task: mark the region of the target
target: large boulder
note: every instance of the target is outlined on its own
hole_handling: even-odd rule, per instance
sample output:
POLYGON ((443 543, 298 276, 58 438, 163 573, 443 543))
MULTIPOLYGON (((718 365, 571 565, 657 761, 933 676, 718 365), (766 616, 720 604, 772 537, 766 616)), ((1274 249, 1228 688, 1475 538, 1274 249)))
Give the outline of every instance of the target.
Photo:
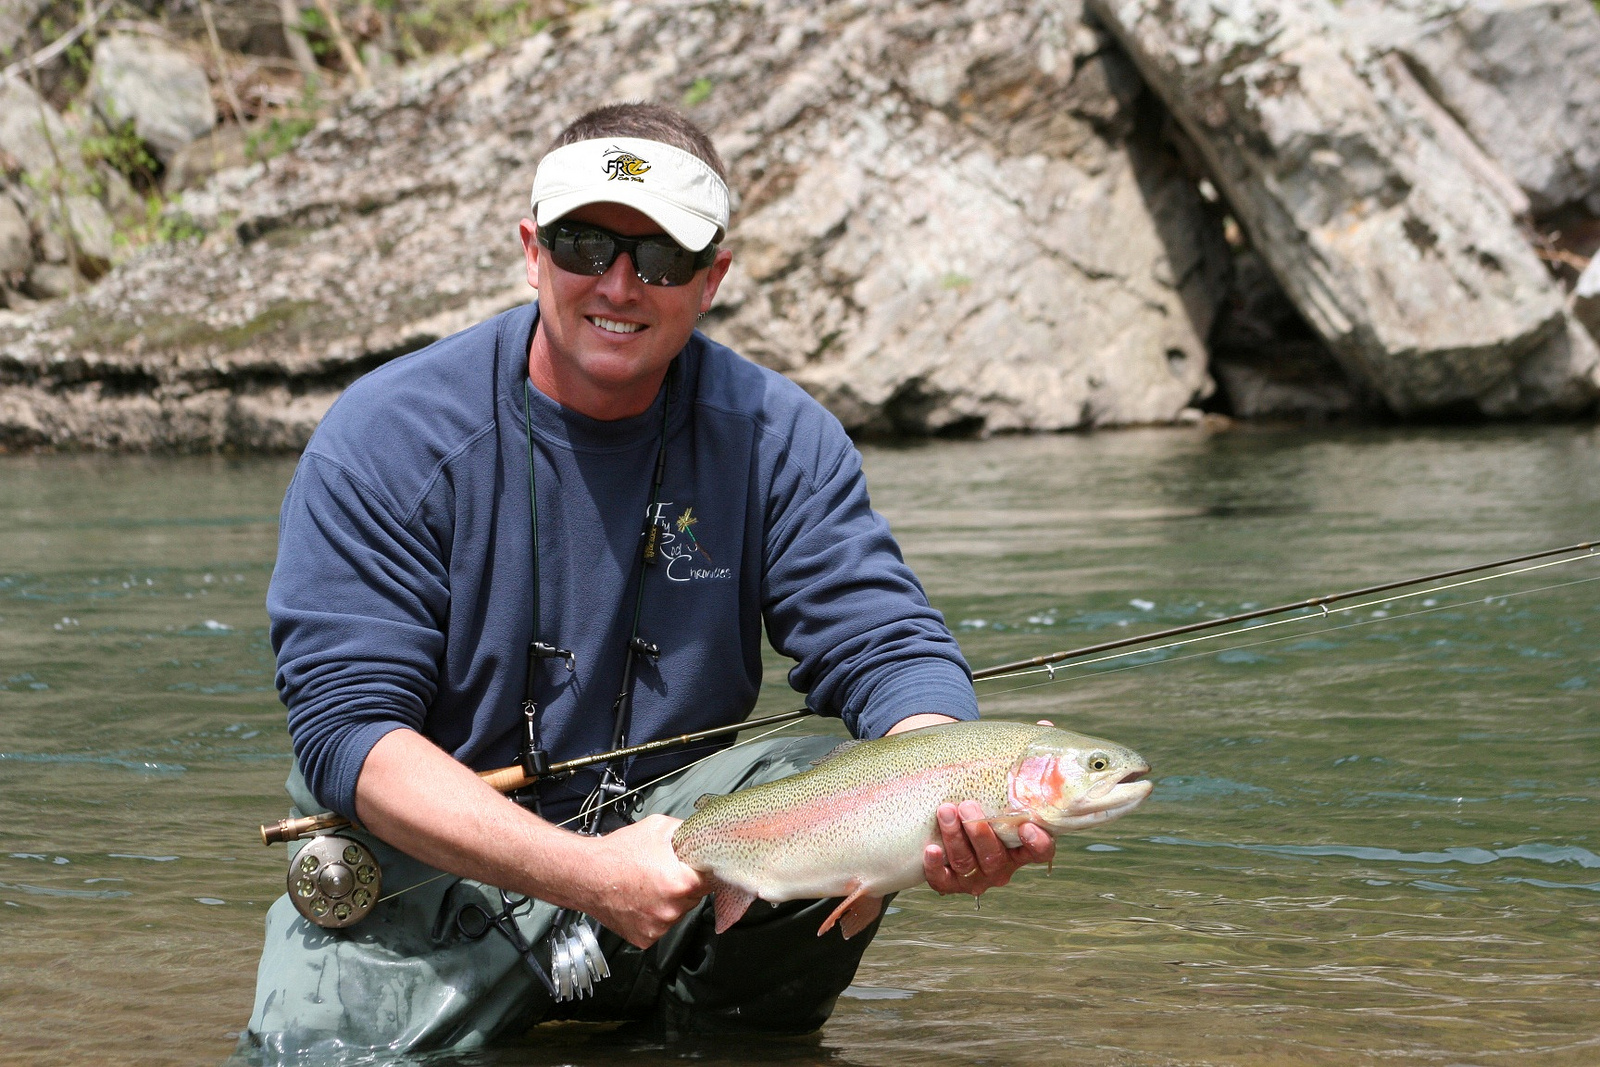
POLYGON ((216 124, 217 114, 204 68, 187 54, 156 36, 144 34, 118 34, 101 38, 95 47, 90 90, 95 109, 113 130, 131 122, 136 134, 164 164, 184 146, 209 133, 216 124))
POLYGON ((754 193, 738 228, 744 272, 732 292, 726 334, 740 349, 793 375, 856 431, 913 433, 1039 429, 1170 421, 1208 389, 1204 343, 1219 298, 1224 248, 1216 222, 1205 215, 1192 182, 1159 139, 1160 109, 1137 110, 1138 83, 1124 56, 1082 25, 1075 8, 979 3, 898 13, 891 9, 837 25, 758 111, 740 117, 728 142, 754 193))
POLYGON ((853 429, 933 433, 1171 421, 1211 388, 1203 343, 1221 291, 1221 228, 1158 133, 1164 120, 1118 51, 1080 19, 1077 5, 1001 0, 909 7, 887 0, 825 4, 788 0, 763 4, 598 5, 498 56, 441 61, 360 96, 285 157, 226 173, 184 196, 178 209, 211 231, 203 241, 150 251, 115 271, 94 290, 0 332, 0 441, 120 448, 298 448, 345 383, 383 361, 529 298, 515 232, 538 157, 560 126, 607 100, 647 98, 681 104, 716 137, 741 198, 730 239, 735 265, 704 328, 810 387, 853 429))
POLYGON ((1409 107, 1396 79, 1404 73, 1345 34, 1337 9, 1323 0, 1226 0, 1195 4, 1150 0, 1093 0, 1094 9, 1123 41, 1139 68, 1182 122, 1243 227, 1301 313, 1330 347, 1352 378, 1376 391, 1390 408, 1403 415, 1466 410, 1502 416, 1580 410, 1600 396, 1600 360, 1563 314, 1564 296, 1528 246, 1503 198, 1444 145, 1427 118, 1409 107))
POLYGON ((1429 93, 1522 188, 1534 213, 1542 215, 1579 202, 1600 215, 1600 13, 1591 0, 1351 0, 1341 7, 1341 21, 1357 32, 1370 49, 1400 53, 1429 93))

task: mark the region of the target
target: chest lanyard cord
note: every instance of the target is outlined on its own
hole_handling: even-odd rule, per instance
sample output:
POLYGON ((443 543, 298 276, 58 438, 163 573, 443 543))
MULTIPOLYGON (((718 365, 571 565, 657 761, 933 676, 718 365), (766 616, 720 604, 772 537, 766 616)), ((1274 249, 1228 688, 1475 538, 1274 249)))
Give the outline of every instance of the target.
MULTIPOLYGON (((650 498, 646 511, 635 567, 638 575, 630 634, 626 647, 620 688, 613 704, 613 749, 624 748, 631 722, 633 685, 638 657, 659 660, 660 648, 639 635, 648 565, 655 562, 659 531, 655 516, 664 479, 668 430, 679 367, 675 359, 668 371, 650 498)), ((575 668, 575 653, 541 639, 537 494, 534 445, 531 418, 531 381, 525 380, 525 433, 527 446, 530 502, 531 604, 532 637, 527 654, 522 714, 521 764, 530 778, 548 776, 550 756, 540 743, 538 706, 534 696, 540 662, 550 658, 564 659, 569 671, 575 668)), ((583 826, 584 832, 597 832, 602 815, 627 788, 624 778, 611 763, 603 771, 601 783, 585 807, 589 814, 583 826)), ((535 813, 542 813, 536 786, 532 797, 535 813)))

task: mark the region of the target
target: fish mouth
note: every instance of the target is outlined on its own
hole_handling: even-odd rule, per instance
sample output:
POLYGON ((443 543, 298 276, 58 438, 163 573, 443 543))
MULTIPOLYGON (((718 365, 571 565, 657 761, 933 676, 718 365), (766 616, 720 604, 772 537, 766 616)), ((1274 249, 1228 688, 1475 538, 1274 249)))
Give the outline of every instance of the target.
POLYGON ((1094 786, 1089 793, 1050 820, 1052 829, 1058 832, 1081 829, 1111 821, 1130 812, 1140 805, 1153 792, 1153 783, 1145 777, 1151 772, 1148 764, 1128 769, 1118 780, 1106 779, 1094 786))

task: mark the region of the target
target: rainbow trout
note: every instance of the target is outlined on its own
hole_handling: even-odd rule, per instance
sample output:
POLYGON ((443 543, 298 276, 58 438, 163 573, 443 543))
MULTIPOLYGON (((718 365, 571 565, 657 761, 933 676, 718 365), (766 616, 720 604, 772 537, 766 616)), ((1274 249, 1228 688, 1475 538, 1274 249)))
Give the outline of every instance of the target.
POLYGON ((939 841, 935 812, 940 803, 978 800, 1000 839, 1012 848, 1020 844, 1020 825, 1031 822, 1054 835, 1107 822, 1135 809, 1151 792, 1148 763, 1125 747, 1052 727, 995 721, 942 724, 871 741, 847 742, 807 772, 709 799, 677 829, 672 844, 681 862, 711 877, 718 934, 734 924, 756 898, 771 902, 840 896, 846 898, 819 928, 819 936, 838 923, 847 938, 876 918, 884 895, 922 883, 924 846, 939 841))

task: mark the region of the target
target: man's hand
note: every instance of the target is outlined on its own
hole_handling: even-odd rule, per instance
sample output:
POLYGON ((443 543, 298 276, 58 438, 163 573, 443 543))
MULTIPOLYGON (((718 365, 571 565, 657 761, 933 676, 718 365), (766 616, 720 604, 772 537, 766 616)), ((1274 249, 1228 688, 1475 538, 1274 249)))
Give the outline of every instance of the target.
POLYGON ((710 891, 705 877, 679 861, 672 847, 672 837, 681 820, 653 814, 640 821, 618 829, 593 842, 593 884, 585 910, 605 926, 639 948, 648 948, 710 891))
POLYGON ((929 886, 942 895, 961 893, 978 896, 988 889, 1008 884, 1018 869, 1029 863, 1048 863, 1054 859, 1055 843, 1052 835, 1030 822, 1019 829, 1022 845, 1010 849, 999 839, 977 802, 968 800, 959 805, 943 804, 936 811, 941 843, 927 845, 923 855, 925 876, 929 886))
MULTIPOLYGON (((1051 863, 1055 853, 1054 837, 1032 823, 1023 824, 1018 831, 1022 844, 1010 849, 998 837, 976 801, 964 801, 959 805, 943 804, 935 812, 942 843, 928 845, 924 852, 924 873, 929 886, 942 895, 961 893, 979 896, 988 889, 1008 884, 1018 869, 1029 863, 1051 863)), ((1039 725, 1052 726, 1051 720, 1039 720, 1039 725)))

